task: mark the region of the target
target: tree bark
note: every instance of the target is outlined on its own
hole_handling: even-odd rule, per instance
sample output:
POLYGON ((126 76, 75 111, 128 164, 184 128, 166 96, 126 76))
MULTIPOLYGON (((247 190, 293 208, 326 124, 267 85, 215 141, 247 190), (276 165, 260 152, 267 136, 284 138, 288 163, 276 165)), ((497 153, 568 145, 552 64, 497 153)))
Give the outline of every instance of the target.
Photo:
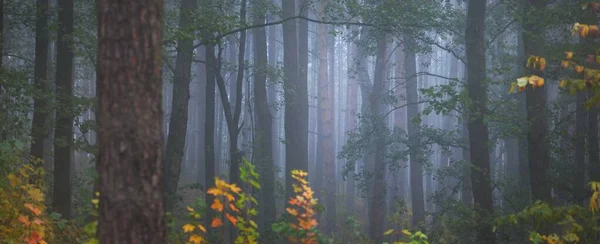
POLYGON ((419 102, 418 93, 418 88, 416 72, 416 57, 412 45, 414 44, 411 36, 404 35, 404 44, 405 61, 404 72, 406 79, 406 86, 405 86, 407 97, 407 115, 410 162, 410 188, 412 212, 413 212, 412 225, 417 226, 425 224, 425 208, 423 184, 423 156, 420 147, 421 132, 420 131, 421 123, 416 123, 415 119, 418 115, 419 111, 418 102, 419 102))
MULTIPOLYGON (((527 135, 528 141, 528 153, 532 201, 540 200, 551 204, 552 199, 551 192, 551 183, 548 169, 550 157, 547 143, 547 136, 548 122, 546 116, 546 86, 534 88, 528 86, 526 92, 527 117, 529 126, 527 135)), ((540 21, 546 4, 544 0, 529 0, 527 5, 523 31, 524 35, 524 49, 527 56, 531 55, 542 56, 545 44, 545 29, 540 21)), ((538 76, 542 76, 541 72, 536 71, 532 72, 538 76)))
MULTIPOLYGON (((184 153, 187 130, 188 118, 188 109, 190 93, 191 66, 193 55, 193 38, 181 38, 177 44, 177 53, 173 83, 173 88, 171 110, 171 116, 166 144, 166 150, 163 165, 165 168, 165 188, 166 211, 171 212, 175 205, 177 188, 181 171, 182 164, 184 153)), ((183 31, 194 31, 189 29, 193 23, 192 11, 197 9, 196 0, 182 0, 180 7, 180 11, 179 28, 183 31)))
MULTIPOLYGON (((271 226, 276 220, 275 193, 275 176, 273 160, 272 123, 270 108, 267 99, 267 83, 266 85, 268 67, 267 52, 267 41, 265 28, 254 28, 253 33, 254 59, 254 75, 254 106, 256 110, 255 127, 256 134, 254 147, 255 159, 255 164, 259 166, 261 178, 259 222, 261 237, 261 243, 271 243, 274 238, 271 230, 271 226)), ((261 13, 259 1, 255 0, 253 4, 253 24, 257 25, 264 24, 266 21, 265 13, 261 13)))
MULTIPOLYGON (((299 48, 296 21, 288 21, 283 24, 284 54, 284 71, 285 125, 285 145, 286 149, 285 186, 285 199, 295 196, 292 185, 294 181, 291 175, 291 170, 302 170, 308 173, 308 103, 307 84, 305 80, 301 80, 299 74, 299 66, 301 65, 298 58, 298 50, 299 48)), ((283 18, 291 17, 296 15, 296 0, 286 0, 282 1, 283 13, 283 18)), ((301 33, 300 35, 308 36, 308 33, 301 33)))
POLYGON ((467 117, 468 119, 467 124, 469 132, 469 144, 472 168, 471 173, 471 181, 473 192, 473 197, 475 206, 481 209, 481 216, 478 220, 478 226, 476 235, 477 243, 487 243, 492 244, 496 242, 496 236, 492 229, 490 217, 493 216, 494 209, 490 173, 489 140, 488 127, 484 120, 486 113, 486 106, 488 101, 486 79, 486 63, 484 33, 485 27, 484 23, 486 8, 486 1, 469 1, 467 13, 466 42, 466 49, 468 69, 467 76, 467 86, 469 97, 471 101, 471 107, 467 117))
POLYGON ((48 117, 49 110, 48 101, 46 98, 47 94, 51 94, 51 88, 48 79, 48 62, 49 40, 48 20, 49 0, 37 0, 36 5, 36 20, 34 74, 34 80, 36 89, 36 93, 34 97, 34 111, 32 123, 32 141, 30 153, 31 156, 39 159, 43 159, 44 153, 44 140, 47 136, 48 129, 46 121, 48 117))
POLYGON ((56 112, 56 117, 54 147, 54 187, 53 206, 57 212, 67 219, 71 218, 71 172, 73 136, 73 128, 74 114, 72 101, 73 93, 73 81, 74 67, 73 63, 74 51, 72 48, 72 36, 74 33, 74 15, 73 0, 58 0, 58 31, 57 35, 56 88, 56 98, 58 106, 56 112))
POLYGON ((162 95, 161 66, 162 62, 163 0, 124 1, 116 0, 98 0, 97 4, 98 18, 98 69, 97 87, 99 95, 99 123, 98 134, 99 142, 98 165, 100 198, 98 232, 100 243, 166 243, 166 231, 162 185, 162 95))

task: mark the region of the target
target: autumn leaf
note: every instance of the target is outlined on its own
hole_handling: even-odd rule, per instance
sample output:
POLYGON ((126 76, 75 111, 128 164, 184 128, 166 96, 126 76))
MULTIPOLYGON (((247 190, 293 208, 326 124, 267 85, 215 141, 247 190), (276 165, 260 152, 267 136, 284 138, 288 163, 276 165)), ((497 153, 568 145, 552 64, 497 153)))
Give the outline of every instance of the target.
POLYGON ((568 61, 563 61, 565 60, 561 61, 561 68, 566 69, 570 66, 570 62, 568 61))
POLYGON ((286 208, 286 213, 287 211, 290 215, 295 216, 299 215, 298 214, 298 211, 295 209, 290 208, 286 208))
POLYGON ((41 191, 40 189, 36 188, 32 189, 29 189, 27 192, 29 196, 33 201, 38 202, 42 202, 44 199, 44 195, 41 191))
POLYGON ((191 243, 198 244, 202 243, 203 239, 204 240, 201 236, 197 235, 191 235, 189 238, 189 242, 191 243))
POLYGON ((222 212, 224 207, 221 201, 217 198, 215 198, 213 204, 211 205, 211 209, 216 210, 219 212, 222 212))
POLYGON ((382 234, 385 235, 389 235, 395 230, 392 229, 390 229, 386 231, 382 234))
POLYGON ((584 67, 580 65, 576 65, 574 69, 576 73, 582 73, 584 71, 584 67))
POLYGON ((542 71, 546 68, 547 62, 546 64, 546 59, 544 58, 540 58, 539 61, 539 66, 541 71, 542 71))
POLYGON ((525 87, 527 85, 529 77, 521 77, 517 79, 517 83, 518 87, 525 87))
POLYGON ((30 224, 29 218, 27 216, 21 215, 18 217, 18 221, 22 223, 26 226, 29 226, 30 224))
POLYGON ((225 215, 228 220, 234 225, 237 225, 237 220, 238 222, 237 218, 234 217, 228 213, 225 214, 225 215))
POLYGON ((45 223, 41 220, 37 218, 36 217, 33 221, 33 223, 37 225, 41 225, 45 223))
POLYGON ((34 215, 38 216, 40 215, 42 211, 38 208, 34 207, 33 205, 29 203, 25 203, 24 206, 31 211, 34 215))
POLYGON ((566 86, 568 82, 565 80, 561 80, 559 83, 559 87, 562 88, 566 87, 566 86))
POLYGON ((565 52, 566 59, 572 59, 574 55, 574 53, 572 52, 565 52))
POLYGON ((220 218, 215 217, 215 219, 214 217, 211 223, 211 227, 213 228, 217 228, 223 225, 223 224, 220 218))
POLYGON ((517 84, 518 83, 515 82, 511 83, 511 85, 509 89, 509 94, 514 93, 516 89, 517 85, 517 84))
POLYGON ((207 232, 206 228, 202 225, 199 225, 197 226, 199 230, 205 233, 207 232))
POLYGON ((241 188, 237 187, 235 184, 231 184, 233 185, 229 185, 231 186, 229 187, 231 191, 232 192, 237 194, 241 192, 241 188))
POLYGON ((191 224, 186 224, 182 227, 184 232, 185 233, 191 232, 195 230, 195 226, 191 224))
POLYGON ((579 29, 580 37, 583 38, 587 37, 588 34, 590 29, 589 30, 589 26, 584 24, 580 24, 579 29))
POLYGON ((39 243, 42 239, 39 233, 35 231, 32 231, 30 235, 24 238, 24 241, 28 243, 29 244, 39 244, 39 243))

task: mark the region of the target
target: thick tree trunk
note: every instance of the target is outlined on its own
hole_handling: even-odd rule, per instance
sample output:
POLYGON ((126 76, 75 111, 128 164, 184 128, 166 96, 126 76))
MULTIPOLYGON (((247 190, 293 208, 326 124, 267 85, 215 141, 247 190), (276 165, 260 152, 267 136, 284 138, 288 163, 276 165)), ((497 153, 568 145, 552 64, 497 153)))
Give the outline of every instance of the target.
POLYGON ((374 135, 376 141, 374 147, 374 160, 373 165, 368 168, 372 168, 371 183, 369 187, 370 196, 368 205, 369 209, 369 237, 378 244, 382 242, 384 228, 386 204, 385 189, 386 189, 385 180, 386 171, 385 162, 385 140, 382 139, 386 137, 385 133, 387 125, 382 114, 383 104, 381 100, 384 95, 385 81, 385 68, 387 57, 386 53, 387 45, 387 40, 385 36, 381 36, 377 45, 377 52, 373 87, 372 91, 369 95, 370 118, 375 131, 374 135))
MULTIPOLYGON (((267 47, 266 32, 265 28, 257 28, 253 30, 254 62, 255 71, 254 84, 254 106, 256 110, 255 127, 256 132, 254 149, 255 157, 255 164, 259 166, 261 183, 260 196, 259 226, 261 227, 261 243, 271 243, 274 238, 271 231, 271 225, 276 221, 275 194, 275 176, 273 160, 272 123, 270 108, 267 99, 267 85, 266 85, 268 65, 267 60, 267 47)), ((265 15, 261 13, 259 1, 255 0, 253 12, 253 23, 256 25, 264 24, 266 20, 265 15)))
POLYGON ((73 82, 74 67, 73 63, 74 51, 72 48, 72 36, 74 33, 74 15, 73 0, 58 0, 58 24, 57 45, 56 96, 58 106, 56 116, 54 147, 54 185, 53 208, 66 219, 70 219, 71 215, 71 172, 73 136, 73 127, 74 115, 72 110, 73 82))
POLYGON ((469 132, 469 144, 472 168, 471 175, 471 180, 473 192, 473 197, 475 206, 481 209, 481 219, 479 219, 477 231, 477 242, 480 243, 492 244, 496 242, 496 236, 492 229, 489 217, 493 215, 494 210, 490 176, 489 139, 488 128, 485 122, 486 108, 487 103, 486 66, 484 34, 484 23, 486 8, 486 1, 470 1, 468 5, 466 36, 466 50, 468 67, 467 80, 468 93, 471 100, 472 105, 467 117, 468 119, 467 123, 469 132))
MULTIPOLYGON (((549 154, 547 136, 548 122, 546 116, 546 87, 533 88, 528 86, 526 93, 527 117, 529 126, 528 131, 528 152, 530 175, 532 201, 541 200, 550 204, 552 199, 551 192, 551 184, 549 172, 549 154)), ((536 14, 529 14, 525 15, 524 26, 524 49, 527 56, 531 55, 542 56, 545 44, 545 32, 543 27, 543 23, 540 23, 540 18, 546 5, 545 0, 529 0, 526 9, 526 13, 532 12, 536 14)), ((534 71, 535 75, 542 76, 540 71, 534 71)))
MULTIPOLYGON (((291 170, 302 170, 308 173, 308 102, 307 85, 306 80, 301 80, 299 74, 299 66, 298 51, 299 47, 295 21, 288 21, 283 24, 284 54, 284 86, 285 108, 285 145, 286 149, 285 186, 286 200, 294 195, 292 185, 295 182, 291 176, 291 170)), ((282 2, 283 12, 283 18, 287 18, 296 15, 296 0, 286 0, 282 2)), ((308 33, 301 33, 302 36, 308 36, 308 33)))
MULTIPOLYGON (((36 93, 34 97, 34 111, 32 125, 32 141, 30 153, 31 156, 39 159, 43 159, 44 153, 44 140, 47 136, 48 129, 47 122, 49 111, 47 96, 51 93, 51 88, 48 79, 48 65, 49 37, 48 22, 49 0, 37 0, 36 9, 36 22, 35 45, 35 57, 34 80, 36 89, 36 93)), ((0 31, 2 27, 0 24, 0 31)))
POLYGON ((419 111, 418 102, 418 87, 416 73, 416 57, 412 44, 412 37, 405 35, 404 38, 405 47, 404 45, 405 61, 404 72, 406 79, 407 113, 408 130, 410 157, 410 185, 411 203, 413 215, 412 225, 417 226, 425 224, 425 208, 423 184, 423 156, 420 147, 421 132, 420 131, 421 123, 415 123, 414 119, 418 116, 419 111))
MULTIPOLYGON (((193 55, 193 39, 188 38, 178 39, 177 48, 177 53, 173 83, 173 88, 171 110, 171 116, 164 160, 165 174, 165 188, 166 211, 172 211, 175 205, 176 195, 184 153, 187 130, 188 118, 188 109, 190 93, 191 66, 193 55)), ((183 31, 187 31, 193 23, 192 11, 197 9, 196 0, 182 0, 180 7, 180 11, 179 28, 183 31)))
MULTIPOLYGON (((319 23, 318 28, 319 61, 318 70, 318 75, 319 111, 319 127, 322 128, 319 132, 318 140, 322 141, 317 149, 322 159, 321 164, 317 164, 317 172, 321 172, 320 168, 324 170, 324 178, 326 194, 325 195, 325 233, 333 233, 335 230, 336 219, 335 178, 335 142, 334 114, 333 107, 334 109, 332 85, 333 81, 328 79, 328 49, 327 26, 319 23)), ((322 14, 326 3, 321 3, 319 10, 322 14)))
POLYGON ((163 0, 122 1, 118 0, 98 0, 97 4, 98 16, 98 69, 97 87, 99 95, 99 120, 98 136, 99 142, 98 165, 100 198, 98 232, 100 243, 166 243, 166 229, 164 213, 162 184, 162 130, 161 85, 163 13, 163 0))

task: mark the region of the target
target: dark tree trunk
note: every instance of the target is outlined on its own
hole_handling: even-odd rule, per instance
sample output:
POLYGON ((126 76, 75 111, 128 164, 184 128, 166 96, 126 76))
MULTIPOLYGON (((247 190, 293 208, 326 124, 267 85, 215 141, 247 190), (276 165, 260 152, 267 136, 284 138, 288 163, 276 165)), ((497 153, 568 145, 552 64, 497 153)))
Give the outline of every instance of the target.
MULTIPOLYGON (((291 175, 291 170, 302 170, 308 173, 308 102, 307 85, 306 80, 300 80, 299 69, 300 63, 298 57, 298 53, 299 47, 295 21, 286 21, 283 25, 284 53, 284 86, 285 108, 285 142, 286 149, 285 186, 285 199, 294 196, 292 185, 294 181, 291 175)), ((283 18, 291 17, 296 15, 296 11, 295 0, 286 0, 282 1, 283 13, 283 18)), ((309 33, 300 33, 300 35, 306 37, 309 33)), ((300 55, 307 55, 307 53, 300 53, 300 55)), ((299 40, 304 42, 304 39, 299 40)))
MULTIPOLYGON (((528 153, 530 176, 531 192, 533 201, 539 200, 550 203, 552 199, 551 194, 551 183, 549 173, 549 152, 547 142, 547 134, 548 124, 546 116, 546 87, 533 88, 528 86, 526 92, 527 117, 529 126, 528 131, 528 153)), ((544 0, 529 0, 527 6, 523 29, 524 37, 524 49, 526 56, 533 55, 540 56, 543 54, 545 43, 545 33, 543 25, 540 21, 546 4, 544 0)), ((538 76, 542 76, 541 72, 536 71, 532 72, 538 76)))
POLYGON ((71 170, 73 135, 73 129, 74 113, 72 104, 73 90, 73 81, 74 67, 73 63, 74 51, 72 48, 72 36, 74 33, 74 15, 73 0, 58 0, 58 27, 57 42, 56 93, 57 103, 54 146, 54 185, 53 208, 66 219, 70 219, 71 215, 71 170))
POLYGON ((471 180, 473 192, 473 197, 475 206, 481 209, 482 214, 478 222, 477 235, 477 243, 481 243, 492 244, 496 242, 496 236, 492 229, 490 218, 493 214, 494 210, 490 176, 489 139, 488 128, 484 120, 486 113, 486 106, 488 99, 487 95, 486 74, 486 66, 484 32, 485 27, 484 23, 486 8, 486 1, 469 1, 468 6, 466 34, 466 50, 468 67, 467 80, 467 87, 472 106, 468 112, 468 119, 467 123, 469 132, 469 139, 471 162, 473 166, 471 173, 471 180))
POLYGON ((407 112, 407 116, 410 157, 410 185, 411 203, 413 215, 412 225, 416 226, 425 224, 425 207, 423 187, 423 157, 420 148, 420 140, 421 136, 420 127, 420 123, 415 123, 414 119, 418 116, 419 111, 418 102, 418 88, 416 72, 416 56, 414 52, 412 36, 404 36, 404 45, 405 61, 404 72, 406 79, 407 112))
MULTIPOLYGON (((49 110, 47 94, 51 94, 51 88, 48 79, 48 63, 49 37, 48 22, 49 0, 37 0, 36 9, 36 15, 35 58, 34 78, 36 90, 34 97, 34 111, 32 125, 32 141, 30 155, 39 159, 43 159, 44 153, 44 140, 47 136, 48 129, 46 121, 48 116, 49 110)), ((2 27, 0 24, 0 31, 2 27)))
POLYGON ((98 0, 97 4, 98 16, 98 69, 97 87, 99 95, 99 121, 98 136, 99 142, 98 165, 100 198, 98 232, 100 243, 166 243, 166 231, 162 185, 162 89, 161 72, 162 62, 163 0, 126 1, 114 0, 98 0))
MULTIPOLYGON (((215 93, 216 68, 215 70, 216 62, 214 55, 214 46, 209 44, 205 46, 206 54, 206 73, 205 106, 205 119, 204 132, 205 154, 204 158, 205 162, 205 177, 204 190, 207 191, 215 186, 215 174, 216 170, 215 153, 220 153, 219 151, 215 151, 215 102, 216 104, 215 93)), ((213 211, 206 211, 205 226, 210 226, 213 215, 213 211)), ((206 203, 212 203, 215 198, 211 195, 206 193, 206 203)), ((212 35, 205 34, 206 39, 210 39, 212 35)), ((203 3, 210 3, 211 0, 208 0, 203 3)))
POLYGON ((385 36, 381 36, 377 45, 377 52, 373 88, 369 98, 370 114, 375 133, 374 157, 375 159, 372 168, 372 185, 369 186, 371 195, 369 199, 369 237, 378 244, 382 242, 384 228, 386 204, 385 179, 386 171, 384 154, 385 152, 385 133, 387 125, 382 114, 383 104, 381 100, 384 95, 385 81, 385 68, 387 57, 387 40, 385 36))
MULTIPOLYGON (((171 117, 169 125, 169 132, 166 144, 166 150, 164 159, 165 175, 165 188, 166 211, 171 212, 175 206, 177 189, 184 153, 187 130, 188 118, 188 109, 190 93, 191 66, 193 55, 193 39, 189 38, 181 38, 177 44, 177 53, 173 83, 173 88, 171 110, 171 117)), ((196 0, 182 0, 180 7, 180 11, 179 28, 183 31, 192 31, 189 29, 193 22, 192 11, 197 9, 196 0)))
MULTIPOLYGON (((256 110, 255 127, 256 134, 254 147, 255 159, 255 164, 259 166, 261 178, 259 222, 261 237, 261 243, 271 243, 274 238, 271 231, 271 225, 276 221, 275 194, 275 176, 273 160, 272 123, 269 105, 267 98, 267 87, 266 83, 268 70, 266 28, 255 28, 253 32, 254 60, 254 75, 254 106, 256 110)), ((253 23, 256 25, 265 24, 266 18, 260 9, 259 1, 255 0, 253 4, 253 23)))

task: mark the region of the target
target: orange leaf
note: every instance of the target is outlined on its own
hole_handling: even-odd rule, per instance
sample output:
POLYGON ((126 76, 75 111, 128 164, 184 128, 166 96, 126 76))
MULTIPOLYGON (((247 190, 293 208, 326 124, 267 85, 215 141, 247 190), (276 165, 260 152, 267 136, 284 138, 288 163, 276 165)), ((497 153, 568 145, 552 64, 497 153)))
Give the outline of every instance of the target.
POLYGON ((30 236, 25 237, 24 240, 26 242, 29 244, 39 244, 39 243, 42 239, 40 235, 36 232, 35 231, 31 233, 30 236))
POLYGON ((293 216, 297 216, 298 215, 298 211, 295 209, 290 208, 286 208, 286 210, 289 214, 293 216))
POLYGON ((565 69, 569 67, 569 61, 563 61, 565 60, 561 61, 561 68, 565 69))
POLYGON ((213 228, 217 228, 222 226, 223 224, 220 218, 215 218, 217 217, 213 218, 212 222, 211 223, 211 227, 213 228))
POLYGON ((37 218, 36 217, 33 221, 34 224, 38 225, 42 225, 44 222, 41 220, 37 218))
POLYGON ((211 209, 216 210, 219 212, 222 212, 224 207, 220 200, 217 198, 215 198, 213 204, 211 205, 211 209))
POLYGON ((547 64, 546 61, 546 59, 545 58, 540 58, 539 61, 540 69, 542 72, 545 68, 547 64))
POLYGON ((31 204, 27 203, 23 205, 25 206, 25 207, 31 211, 34 215, 38 216, 40 215, 42 211, 38 208, 35 207, 31 204))
POLYGON ((240 211, 235 205, 230 203, 229 206, 229 207, 232 211, 237 212, 239 213, 240 211))
POLYGON ((229 214, 227 212, 225 215, 228 220, 234 225, 237 225, 237 219, 229 214))
POLYGON ((576 73, 582 73, 584 71, 584 67, 580 65, 576 65, 574 69, 576 73))
POLYGON ((27 216, 21 215, 18 217, 18 221, 22 223, 26 226, 29 226, 30 224, 30 222, 27 216))

